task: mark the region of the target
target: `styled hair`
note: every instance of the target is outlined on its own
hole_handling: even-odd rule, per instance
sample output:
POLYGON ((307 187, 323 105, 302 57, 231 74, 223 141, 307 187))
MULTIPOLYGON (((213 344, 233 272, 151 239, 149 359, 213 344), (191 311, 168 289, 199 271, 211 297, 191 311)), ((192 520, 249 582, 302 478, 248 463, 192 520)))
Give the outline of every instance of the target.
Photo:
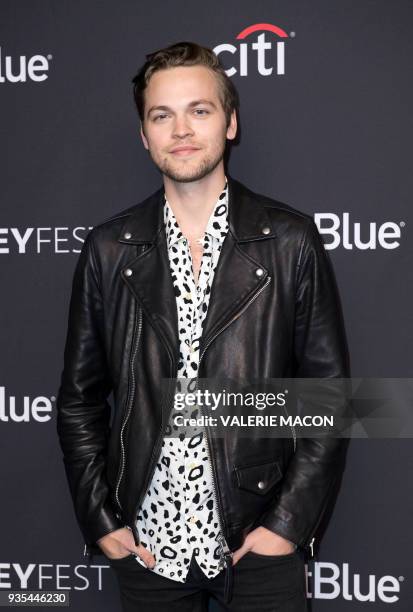
POLYGON ((239 108, 239 98, 238 93, 232 81, 227 75, 217 56, 210 48, 204 47, 192 42, 179 42, 168 47, 156 51, 146 55, 146 61, 132 81, 133 85, 133 95, 140 119, 143 123, 144 118, 145 90, 153 74, 157 71, 180 66, 204 66, 211 70, 216 76, 218 88, 218 94, 225 114, 227 127, 229 126, 232 112, 239 108))

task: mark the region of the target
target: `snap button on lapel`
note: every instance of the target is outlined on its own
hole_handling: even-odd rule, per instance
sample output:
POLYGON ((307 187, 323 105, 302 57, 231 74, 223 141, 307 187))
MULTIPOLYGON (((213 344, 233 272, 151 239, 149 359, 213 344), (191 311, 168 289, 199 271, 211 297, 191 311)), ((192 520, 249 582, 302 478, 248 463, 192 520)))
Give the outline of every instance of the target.
POLYGON ((130 239, 132 236, 133 235, 129 232, 127 232, 124 234, 124 238, 126 239, 130 239))
POLYGON ((266 486, 266 482, 264 481, 258 481, 257 485, 259 489, 263 490, 266 486))
POLYGON ((266 226, 262 228, 262 233, 266 235, 270 233, 271 230, 270 229, 268 226, 266 226))
POLYGON ((130 268, 127 268, 125 271, 125 275, 127 276, 131 276, 133 272, 132 271, 130 268))
POLYGON ((256 272, 256 276, 260 277, 264 274, 264 270, 260 268, 258 268, 257 270, 256 268, 255 274, 256 272))

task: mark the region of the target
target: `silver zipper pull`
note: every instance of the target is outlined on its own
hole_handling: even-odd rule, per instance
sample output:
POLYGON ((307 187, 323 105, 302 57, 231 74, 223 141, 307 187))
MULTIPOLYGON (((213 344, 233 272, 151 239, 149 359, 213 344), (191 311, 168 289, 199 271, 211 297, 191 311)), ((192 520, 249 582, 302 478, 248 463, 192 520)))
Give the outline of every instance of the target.
POLYGON ((223 535, 221 533, 218 538, 217 538, 221 548, 222 554, 224 558, 228 556, 232 558, 233 557, 233 553, 229 548, 227 543, 223 535))
POLYGON ((309 544, 309 546, 311 554, 311 558, 315 557, 314 556, 314 545, 315 539, 314 536, 309 544))

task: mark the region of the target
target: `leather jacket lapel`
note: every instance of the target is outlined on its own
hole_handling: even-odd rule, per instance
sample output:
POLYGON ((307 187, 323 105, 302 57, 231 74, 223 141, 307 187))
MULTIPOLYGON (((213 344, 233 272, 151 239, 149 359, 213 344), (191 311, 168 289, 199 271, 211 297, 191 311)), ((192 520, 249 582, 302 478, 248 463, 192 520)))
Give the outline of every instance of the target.
POLYGON ((170 271, 165 232, 161 230, 157 242, 146 250, 124 268, 122 274, 125 281, 142 306, 145 313, 165 344, 173 362, 177 362, 179 354, 178 327, 178 321, 175 295, 170 271))
POLYGON ((268 281, 268 271, 259 263, 243 253, 242 249, 238 245, 229 231, 223 245, 213 281, 209 306, 203 328, 203 332, 200 345, 200 356, 218 334, 238 317, 260 289, 268 281), (256 275, 258 270, 260 275, 256 275))
POLYGON ((258 240, 265 240, 276 236, 264 207, 252 197, 251 192, 227 174, 229 190, 229 230, 224 242, 214 277, 208 311, 204 324, 200 347, 201 358, 204 351, 217 335, 243 313, 245 309, 255 298, 263 287, 270 282, 268 270, 264 267, 260 261, 255 260, 243 250, 245 243, 258 240))

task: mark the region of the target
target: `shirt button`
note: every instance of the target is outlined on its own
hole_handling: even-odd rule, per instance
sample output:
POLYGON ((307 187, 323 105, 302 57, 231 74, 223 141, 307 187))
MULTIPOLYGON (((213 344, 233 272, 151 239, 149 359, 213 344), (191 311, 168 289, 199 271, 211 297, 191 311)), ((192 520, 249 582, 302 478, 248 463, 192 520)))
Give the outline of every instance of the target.
POLYGON ((191 516, 189 520, 189 522, 194 523, 198 520, 197 516, 193 515, 195 516, 191 516))
POLYGON ((184 293, 183 295, 185 299, 190 299, 188 300, 192 299, 192 294, 189 292, 184 293))

